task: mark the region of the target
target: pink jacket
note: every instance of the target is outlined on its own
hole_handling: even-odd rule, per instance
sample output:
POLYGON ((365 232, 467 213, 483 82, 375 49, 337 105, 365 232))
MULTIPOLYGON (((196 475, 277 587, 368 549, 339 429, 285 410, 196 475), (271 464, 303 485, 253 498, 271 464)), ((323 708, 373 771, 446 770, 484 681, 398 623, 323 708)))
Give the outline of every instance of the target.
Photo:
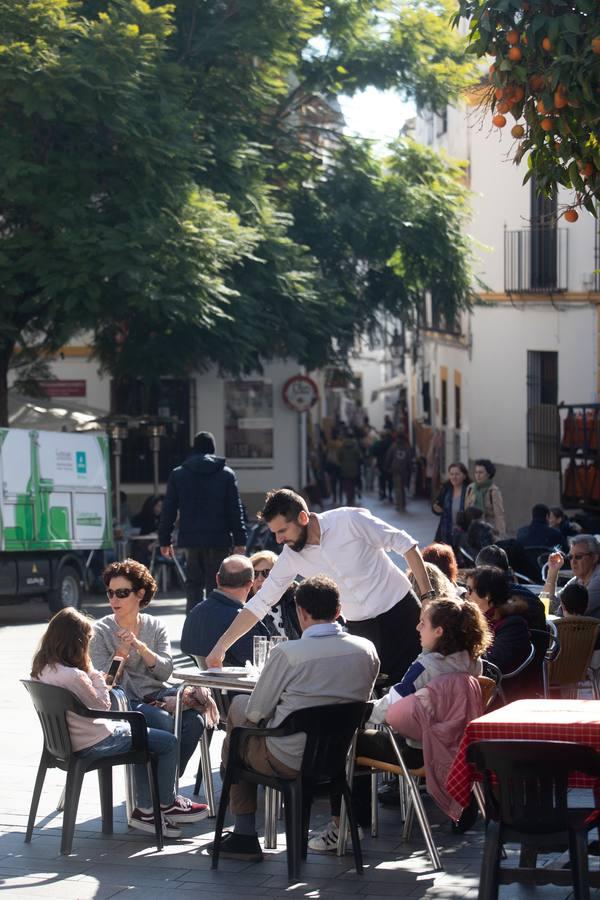
POLYGON ((422 744, 426 775, 427 790, 444 813, 456 821, 460 816, 462 809, 445 789, 446 780, 467 725, 473 719, 483 715, 483 704, 480 686, 476 678, 465 673, 449 673, 434 678, 426 686, 410 696, 403 698, 389 707, 386 716, 387 723, 398 733, 422 744))

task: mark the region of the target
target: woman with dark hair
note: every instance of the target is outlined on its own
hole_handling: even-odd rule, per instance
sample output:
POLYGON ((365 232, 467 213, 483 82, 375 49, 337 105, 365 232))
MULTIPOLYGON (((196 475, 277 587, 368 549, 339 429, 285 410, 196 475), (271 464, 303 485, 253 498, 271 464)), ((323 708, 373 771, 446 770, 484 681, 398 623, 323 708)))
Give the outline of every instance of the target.
MULTIPOLYGON (((156 582, 147 568, 132 558, 109 565, 104 571, 103 579, 112 613, 95 622, 91 650, 94 666, 106 672, 113 657, 117 655, 125 659, 120 685, 128 699, 131 709, 143 712, 149 726, 170 732, 174 731, 174 718, 170 713, 154 703, 161 703, 171 690, 166 683, 173 670, 170 644, 166 629, 160 620, 141 611, 150 603, 157 589, 156 582)), ((182 730, 180 740, 180 774, 182 774, 200 739, 204 726, 203 717, 194 709, 185 709, 182 716, 182 730)), ((167 812, 168 817, 177 822, 189 820, 190 800, 179 795, 167 812)))
MULTIPOLYGON (((300 639, 302 633, 298 620, 295 602, 296 583, 292 582, 279 601, 271 607, 270 612, 264 617, 263 622, 272 635, 286 637, 290 640, 300 639)), ((254 572, 254 581, 248 597, 252 596, 261 588, 278 558, 274 552, 267 550, 261 550, 251 555, 250 559, 254 572)))
MULTIPOLYGON (((33 659, 31 677, 43 683, 65 688, 75 695, 87 708, 108 710, 112 707, 104 673, 93 668, 89 650, 93 631, 91 622, 74 608, 65 608, 57 613, 50 622, 33 659)), ((123 722, 86 718, 67 711, 67 722, 74 752, 90 760, 131 750, 130 724, 123 722)), ((164 815, 177 804, 174 790, 177 761, 177 742, 174 736, 163 730, 148 728, 148 747, 157 758, 158 770, 159 798, 164 815)), ((135 796, 136 806, 129 821, 130 826, 154 835, 154 819, 147 773, 144 765, 135 765, 134 770, 135 796)), ((191 804, 186 817, 178 820, 192 822, 206 817, 206 807, 202 804, 191 804)), ((180 837, 181 831, 174 825, 173 818, 167 816, 163 821, 163 834, 167 837, 180 837)))
POLYGON ((437 497, 432 506, 432 511, 441 518, 435 536, 435 541, 453 545, 457 514, 464 510, 467 490, 470 483, 470 477, 467 469, 462 462, 452 462, 448 468, 448 479, 443 485, 437 497))
POLYGON ((502 495, 499 488, 492 482, 497 471, 490 459, 477 459, 474 465, 474 480, 467 489, 465 501, 465 509, 475 506, 482 511, 484 520, 493 528, 497 538, 503 538, 506 532, 505 516, 502 495))
MULTIPOLYGON (((512 596, 511 582, 507 573, 493 566, 481 566, 469 573, 467 577, 467 591, 469 599, 477 605, 487 620, 493 636, 493 642, 486 654, 486 659, 498 667, 503 675, 510 673, 517 669, 529 655, 531 648, 531 639, 526 618, 527 606, 526 602, 512 596)), ((508 701, 536 695, 531 690, 531 674, 528 667, 521 675, 507 681, 503 686, 505 695, 508 701)))

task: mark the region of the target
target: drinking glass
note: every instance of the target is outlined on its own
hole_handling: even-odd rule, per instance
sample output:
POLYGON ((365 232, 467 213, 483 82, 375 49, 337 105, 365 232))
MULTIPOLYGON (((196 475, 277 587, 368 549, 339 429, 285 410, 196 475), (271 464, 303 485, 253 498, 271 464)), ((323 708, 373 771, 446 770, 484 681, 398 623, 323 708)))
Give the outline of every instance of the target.
POLYGON ((552 596, 549 592, 543 592, 545 591, 539 593, 539 598, 542 603, 544 607, 545 614, 546 618, 550 612, 550 607, 552 596))
POLYGON ((269 641, 269 653, 278 645, 288 640, 287 636, 272 636, 269 641))
POLYGON ((255 667, 259 672, 262 671, 266 661, 268 652, 268 640, 266 636, 254 636, 253 641, 253 663, 255 667))

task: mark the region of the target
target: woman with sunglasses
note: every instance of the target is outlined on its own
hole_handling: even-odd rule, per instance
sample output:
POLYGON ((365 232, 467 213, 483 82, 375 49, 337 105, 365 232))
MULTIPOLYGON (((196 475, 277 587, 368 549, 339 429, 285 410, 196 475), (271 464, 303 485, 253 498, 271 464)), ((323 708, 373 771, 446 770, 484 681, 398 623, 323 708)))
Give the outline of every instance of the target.
MULTIPOLYGON (((95 622, 91 651, 92 660, 97 669, 107 672, 114 655, 123 657, 125 661, 119 685, 127 697, 131 709, 143 712, 149 727, 170 732, 174 731, 174 717, 164 709, 152 704, 162 700, 170 691, 166 682, 173 670, 169 639, 165 627, 158 618, 141 612, 151 601, 157 588, 154 578, 144 565, 132 559, 109 564, 102 574, 112 613, 95 622)), ((202 716, 194 709, 185 709, 182 716, 179 770, 182 774, 200 739, 204 726, 202 716)), ((184 796, 178 796, 165 813, 171 821, 180 823, 204 818, 208 813, 205 804, 193 804, 184 796)))
MULTIPOLYGON (((294 598, 296 585, 292 583, 282 596, 279 602, 273 606, 263 621, 271 634, 283 636, 292 641, 301 637, 301 631, 298 620, 294 598)), ((278 558, 274 552, 262 550, 253 554, 250 559, 254 572, 254 582, 249 596, 253 596, 263 585, 278 558)))

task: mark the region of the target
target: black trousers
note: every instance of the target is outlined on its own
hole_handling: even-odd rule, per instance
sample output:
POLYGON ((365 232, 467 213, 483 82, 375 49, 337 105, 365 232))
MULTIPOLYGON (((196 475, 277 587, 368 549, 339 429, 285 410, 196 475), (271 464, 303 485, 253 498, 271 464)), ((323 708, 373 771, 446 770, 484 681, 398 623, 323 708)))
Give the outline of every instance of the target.
POLYGON ((221 563, 231 552, 231 547, 201 547, 197 548, 186 548, 186 616, 196 604, 204 600, 204 590, 208 593, 216 588, 216 575, 221 563))
POLYGON ((390 685, 398 682, 421 651, 420 639, 416 630, 420 615, 420 603, 415 594, 410 590, 395 606, 375 618, 358 621, 346 621, 347 629, 352 634, 369 639, 375 645, 380 661, 380 673, 388 676, 390 685))

